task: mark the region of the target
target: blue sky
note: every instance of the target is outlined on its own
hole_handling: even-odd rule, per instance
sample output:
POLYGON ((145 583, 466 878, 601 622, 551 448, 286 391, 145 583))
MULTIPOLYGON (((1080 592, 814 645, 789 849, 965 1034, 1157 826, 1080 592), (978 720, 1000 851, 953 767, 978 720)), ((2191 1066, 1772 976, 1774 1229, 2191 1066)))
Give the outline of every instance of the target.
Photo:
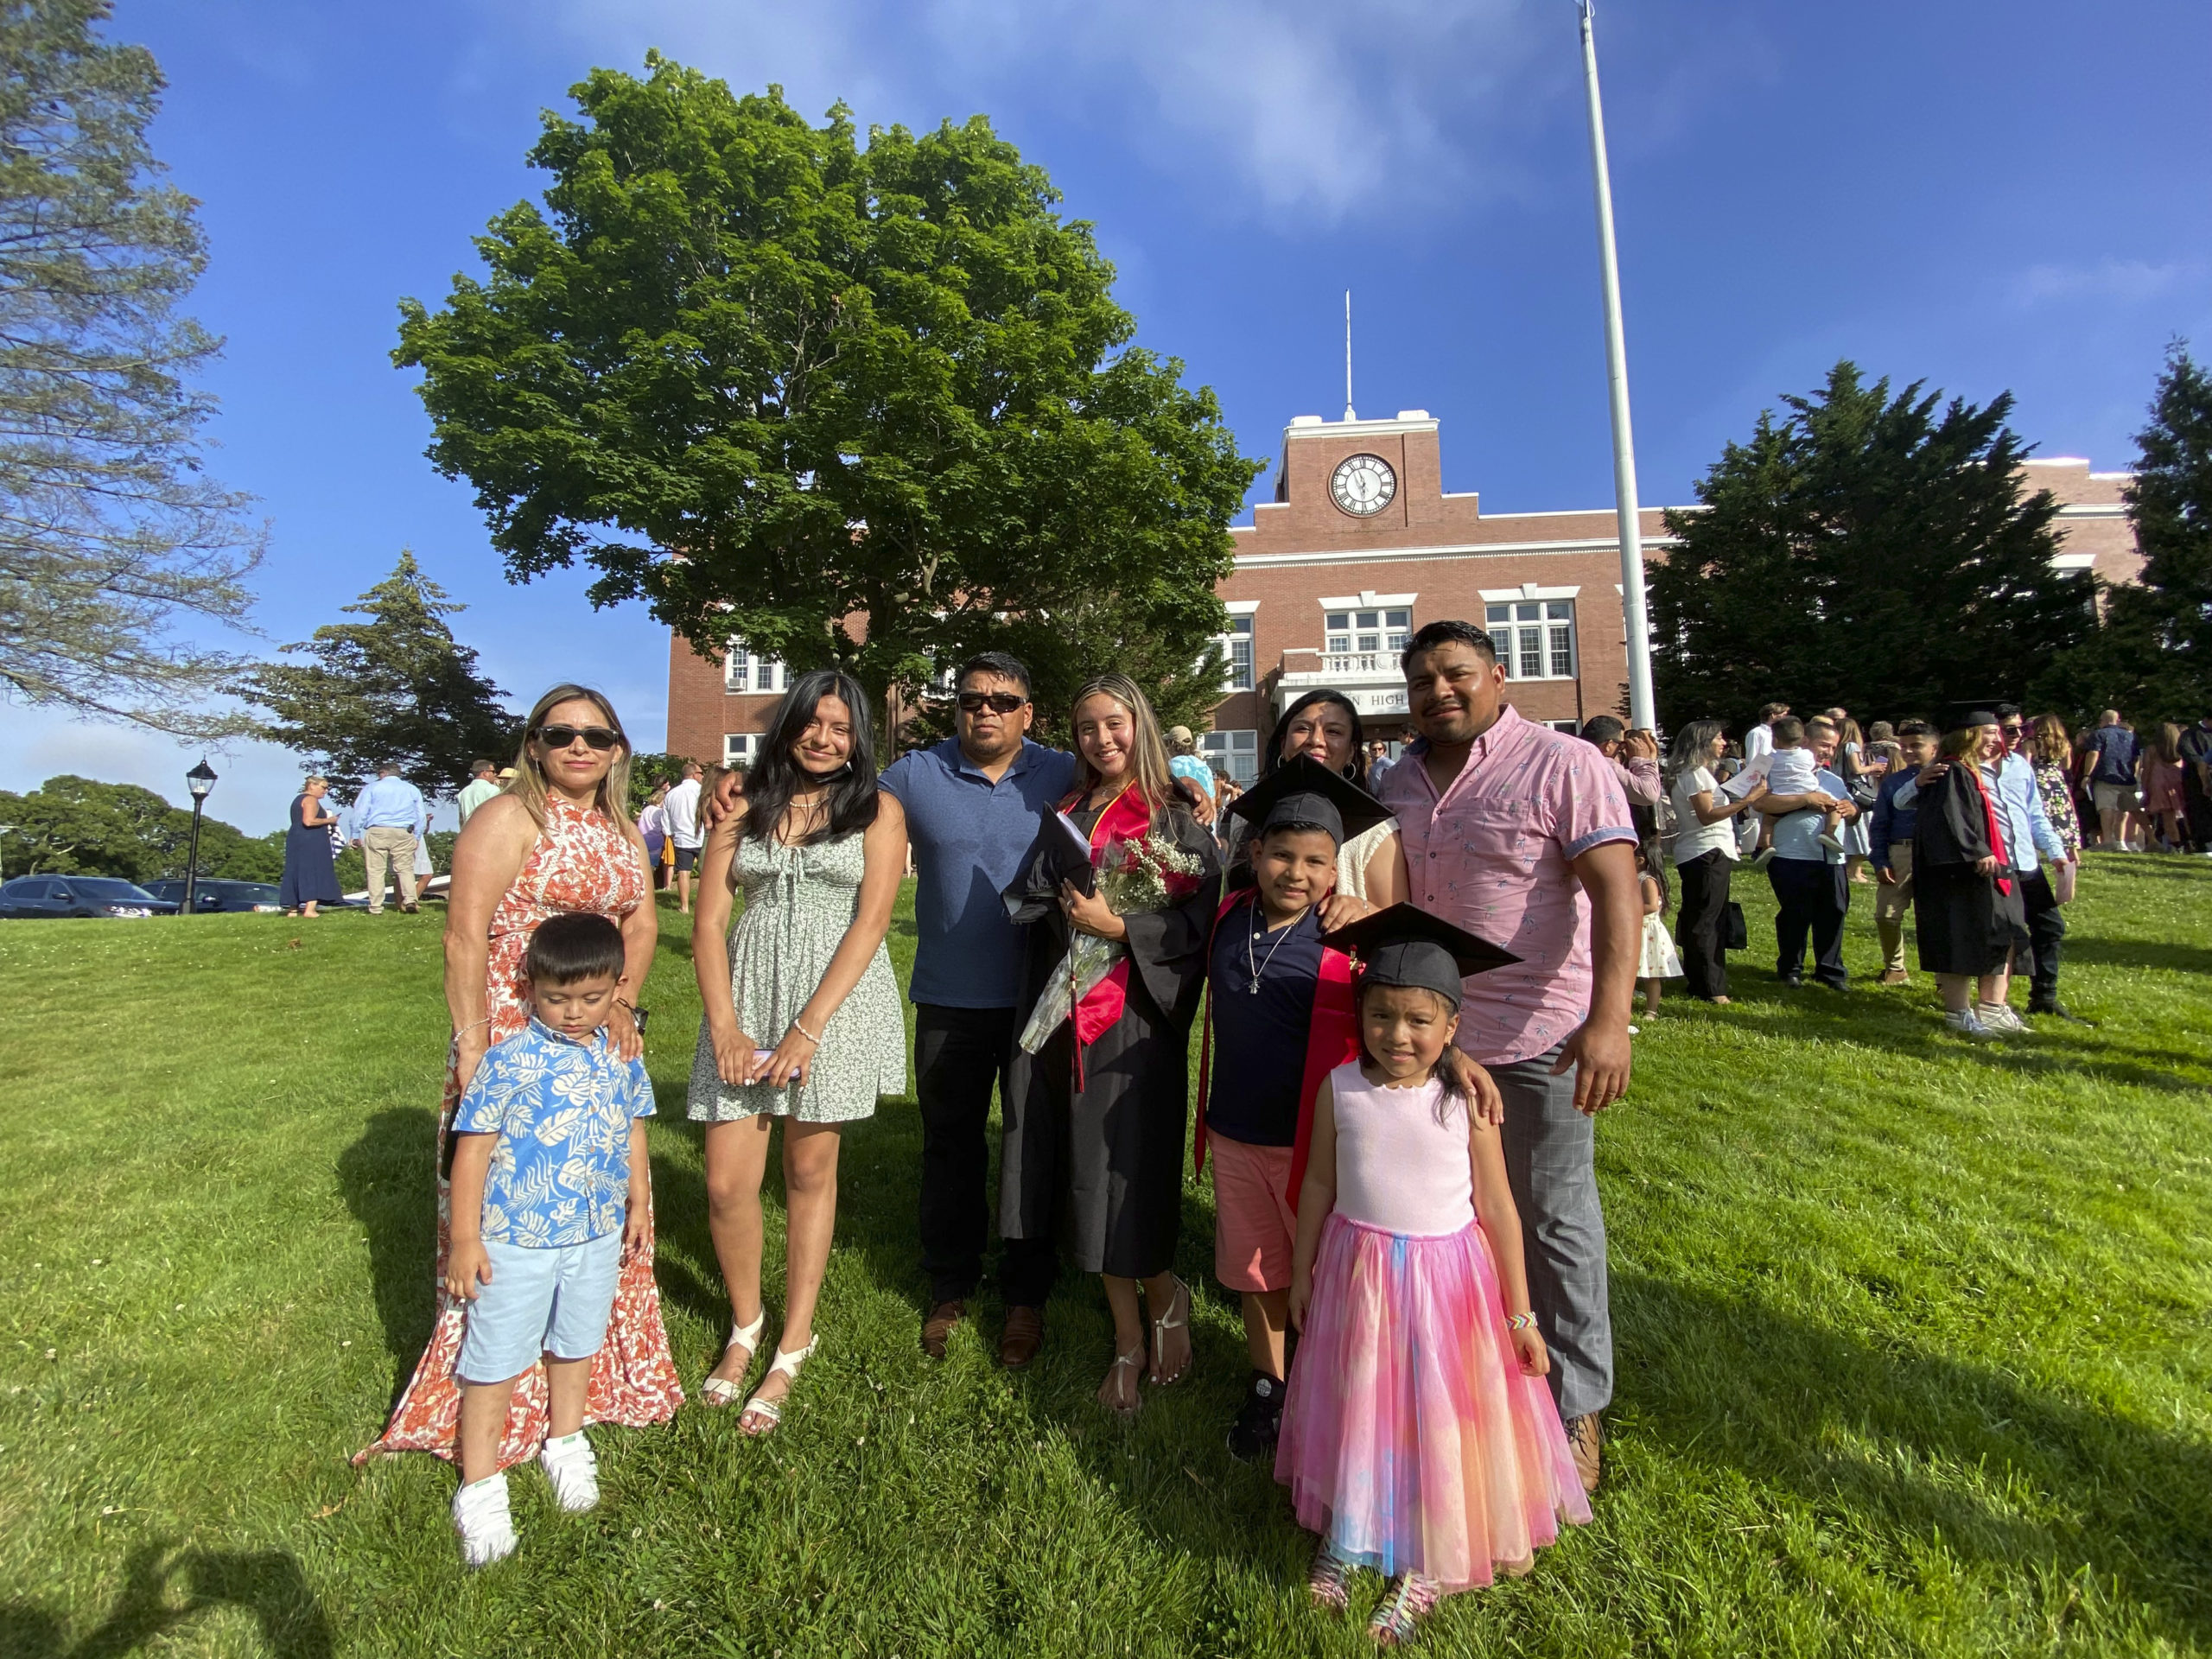
MULTIPOLYGON (((594 63, 635 69, 650 45, 753 90, 775 80, 809 113, 844 99, 862 124, 923 125, 984 111, 1097 227, 1142 339, 1215 387, 1246 452, 1271 456, 1291 415, 1342 411, 1341 292, 1355 290, 1358 407, 1369 416, 1418 405, 1442 418, 1446 488, 1480 490, 1490 511, 1610 505, 1611 488, 1589 176, 1572 0, 972 0, 883 5, 860 0, 392 0, 372 9, 249 0, 118 0, 112 34, 150 46, 172 83, 154 141, 178 184, 200 199, 213 259, 194 308, 229 344, 209 384, 221 401, 213 471, 259 498, 274 529, 254 650, 305 637, 412 546, 433 576, 470 606, 455 626, 518 700, 572 672, 607 687, 645 746, 664 739, 666 637, 637 607, 593 613, 576 576, 508 586, 465 487, 435 476, 410 378, 388 365, 398 297, 440 298, 488 218, 543 186, 520 162, 538 119, 594 63)), ((1643 500, 1672 503, 1779 392, 1813 385, 1837 357, 1981 400, 2012 389, 2018 429, 2044 452, 2125 466, 2167 340, 2183 334, 2212 351, 2211 7, 2167 0, 2113 8, 2034 0, 1802 6, 1778 0, 1607 0, 1599 16, 1643 500)), ((146 784, 176 799, 194 757, 162 740, 11 708, 0 786, 22 789, 62 770, 146 784)), ((215 814, 254 832, 279 825, 298 773, 283 752, 246 744, 219 756, 215 814)))

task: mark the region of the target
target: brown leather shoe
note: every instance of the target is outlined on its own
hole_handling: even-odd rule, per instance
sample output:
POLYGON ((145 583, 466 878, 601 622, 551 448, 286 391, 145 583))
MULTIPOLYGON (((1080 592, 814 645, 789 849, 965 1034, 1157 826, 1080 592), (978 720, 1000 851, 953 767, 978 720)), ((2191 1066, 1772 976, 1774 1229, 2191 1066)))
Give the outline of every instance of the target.
POLYGON ((1885 969, 1878 980, 1878 983, 1886 986, 1904 985, 1910 982, 1910 974, 1902 968, 1885 969))
POLYGON ((1586 1495, 1594 1495, 1599 1487, 1602 1433, 1599 1417, 1594 1412, 1570 1419, 1564 1426, 1572 1456, 1586 1495))
POLYGON ((954 1328, 965 1316, 964 1303, 957 1299, 936 1303, 922 1326, 921 1344, 924 1352, 930 1358, 941 1360, 945 1357, 949 1338, 954 1328))
POLYGON ((1035 1358, 1043 1343, 1044 1325, 1041 1309, 1026 1306, 1008 1307, 1000 1349, 1000 1363, 1004 1368, 1018 1370, 1027 1368, 1035 1358))

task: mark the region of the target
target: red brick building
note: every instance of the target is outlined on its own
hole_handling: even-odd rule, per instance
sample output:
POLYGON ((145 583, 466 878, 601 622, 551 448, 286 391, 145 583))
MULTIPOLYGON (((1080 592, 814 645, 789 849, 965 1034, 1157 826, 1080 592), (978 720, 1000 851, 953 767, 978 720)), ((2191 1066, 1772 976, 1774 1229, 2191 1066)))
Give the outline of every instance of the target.
MULTIPOLYGON (((1414 628, 1444 617, 1478 621, 1495 636, 1505 659, 1511 700, 1526 717, 1569 727, 1624 702, 1626 670, 1617 518, 1613 508, 1484 515, 1477 493, 1443 492, 1438 422, 1420 410, 1382 421, 1297 416, 1284 430, 1274 500, 1255 506, 1251 525, 1233 527, 1236 568, 1219 589, 1230 614, 1231 692, 1215 709, 1205 750, 1240 779, 1255 774, 1260 745, 1281 709, 1313 687, 1332 686, 1351 699, 1373 736, 1396 741, 1405 734, 1405 696, 1397 653, 1414 628)), ((672 639, 668 749, 706 760, 749 764, 769 709, 789 681, 784 667, 734 648, 723 663, 709 663, 672 639)), ((2061 499, 2062 567, 2093 569, 2111 582, 2130 580, 2141 563, 2120 496, 2128 474, 2092 472, 2087 461, 2061 458, 2030 462, 2028 482, 2061 499)), ((1649 555, 1662 558, 1669 544, 1661 508, 1645 508, 1641 530, 1649 555)))

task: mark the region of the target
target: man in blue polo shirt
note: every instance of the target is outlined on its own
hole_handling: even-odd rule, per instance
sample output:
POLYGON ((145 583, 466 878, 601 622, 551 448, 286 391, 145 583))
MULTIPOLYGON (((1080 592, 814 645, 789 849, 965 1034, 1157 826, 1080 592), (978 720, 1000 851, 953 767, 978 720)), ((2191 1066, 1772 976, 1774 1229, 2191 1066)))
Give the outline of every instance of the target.
MULTIPOLYGON (((981 1280, 989 1217, 988 1121, 995 1082, 1002 1089, 1015 1038, 1024 941, 1001 900, 1046 818, 1075 785, 1077 758, 1027 740, 1034 714, 1027 669, 1012 656, 990 652, 963 664, 957 678, 956 737, 899 758, 879 778, 887 810, 902 815, 918 876, 916 910, 918 947, 909 994, 916 1007, 915 1071, 923 1129, 919 1230, 933 1306, 922 1329, 924 1351, 938 1358, 981 1280)), ((1014 1370, 1031 1363, 1042 1343, 1043 1309, 1058 1265, 1052 1240, 1005 1240, 999 1278, 1007 1313, 1000 1360, 1014 1370)))

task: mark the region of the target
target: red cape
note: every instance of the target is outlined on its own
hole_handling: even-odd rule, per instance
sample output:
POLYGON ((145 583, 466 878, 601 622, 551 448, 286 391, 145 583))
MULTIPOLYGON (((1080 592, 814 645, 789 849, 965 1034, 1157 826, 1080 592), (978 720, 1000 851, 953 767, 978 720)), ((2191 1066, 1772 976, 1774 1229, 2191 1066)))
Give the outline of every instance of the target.
MULTIPOLYGON (((1352 986, 1351 959, 1346 953, 1325 947, 1317 980, 1300 1093, 1299 1111, 1286 1196, 1290 1209, 1296 1212, 1309 1154, 1314 1104, 1321 1082, 1337 1067, 1358 1057, 1360 1044, 1352 986)), ((1194 1173, 1202 1172, 1205 1162, 1211 1039, 1211 957, 1213 939, 1223 920, 1239 905, 1256 902, 1256 891, 1248 888, 1229 895, 1218 908, 1208 946, 1209 967, 1194 1146, 1194 1173)))

